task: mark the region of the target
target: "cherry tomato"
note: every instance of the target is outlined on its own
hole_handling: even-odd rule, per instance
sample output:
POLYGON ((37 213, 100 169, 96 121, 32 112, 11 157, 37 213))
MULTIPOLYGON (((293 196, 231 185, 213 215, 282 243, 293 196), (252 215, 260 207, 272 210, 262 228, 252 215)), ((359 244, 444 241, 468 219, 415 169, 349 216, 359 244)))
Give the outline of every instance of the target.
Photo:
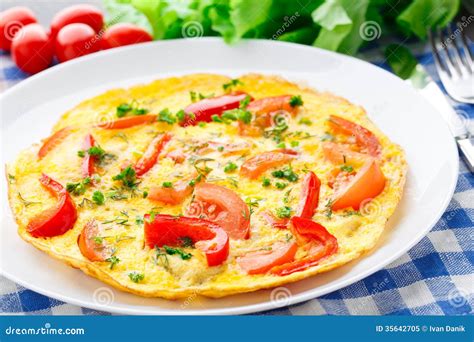
POLYGON ((180 125, 184 127, 186 126, 195 125, 200 122, 208 122, 212 121, 212 115, 221 115, 224 111, 238 108, 240 106, 240 102, 250 95, 243 93, 238 94, 229 94, 211 98, 207 98, 191 104, 187 106, 184 110, 187 115, 180 125))
POLYGON ((216 223, 224 229, 231 238, 236 239, 245 239, 249 238, 250 232, 250 214, 248 205, 233 191, 225 187, 219 185, 208 183, 200 183, 195 186, 194 199, 187 211, 190 216, 195 216, 204 218, 216 223))
POLYGON ((82 173, 83 177, 91 177, 94 171, 94 162, 96 158, 95 157, 90 155, 88 152, 90 148, 96 145, 94 137, 90 134, 87 134, 85 138, 82 146, 82 150, 83 150, 85 154, 83 158, 82 165, 82 173))
POLYGON ((155 165, 159 155, 161 152, 164 146, 171 138, 171 134, 164 134, 153 139, 145 152, 142 156, 138 161, 134 167, 137 176, 141 176, 144 174, 155 165))
POLYGON ((56 37, 55 47, 56 55, 59 61, 63 62, 82 56, 99 51, 100 47, 100 37, 98 37, 93 29, 88 25, 80 23, 75 23, 64 26, 58 33, 56 37))
POLYGON ((172 187, 155 186, 150 188, 149 194, 147 198, 151 200, 156 201, 163 203, 172 205, 176 205, 182 203, 186 198, 192 194, 194 188, 190 182, 194 181, 195 184, 201 177, 193 176, 179 181, 174 183, 172 187))
POLYGON ((302 190, 300 195, 300 199, 296 213, 296 215, 301 217, 311 219, 319 203, 319 196, 321 183, 319 179, 314 172, 311 171, 306 174, 302 184, 302 190))
POLYGON ((21 6, 17 6, 7 9, 0 13, 0 49, 7 51, 9 51, 11 47, 11 43, 17 32, 23 27, 29 24, 36 23, 37 20, 34 14, 29 8, 21 6))
POLYGON ((335 164, 339 165, 348 164, 352 165, 356 164, 362 164, 366 161, 369 156, 366 154, 356 152, 345 146, 344 145, 331 142, 324 142, 322 146, 325 158, 335 164))
POLYGON ((32 74, 40 72, 50 66, 52 62, 54 54, 54 49, 47 33, 41 25, 37 24, 30 24, 23 27, 16 33, 11 45, 11 50, 12 58, 16 65, 24 72, 32 74))
POLYGON ((379 157, 381 153, 381 147, 380 143, 375 135, 369 130, 362 126, 337 116, 331 115, 329 119, 329 123, 336 132, 340 132, 346 135, 350 135, 354 136, 358 144, 366 150, 368 154, 375 157, 379 157))
POLYGON ((240 174, 251 179, 255 179, 259 177, 262 173, 271 168, 277 167, 288 163, 293 160, 296 156, 298 152, 288 149, 279 149, 277 150, 264 152, 248 159, 243 163, 240 170, 240 174))
POLYGON ((349 180, 348 183, 340 187, 334 195, 332 202, 332 209, 335 210, 351 207, 356 210, 358 210, 361 203, 365 200, 373 198, 382 192, 385 186, 385 177, 378 163, 375 159, 371 158, 364 165, 356 174, 356 175, 349 180))
POLYGON ((190 238, 195 246, 206 254, 208 266, 216 266, 221 264, 227 259, 229 252, 229 238, 225 231, 216 223, 199 218, 165 215, 155 215, 152 218, 148 213, 145 217, 144 235, 145 233, 145 245, 151 248, 158 246, 160 247, 164 245, 173 246, 180 246, 183 242, 183 238, 190 238))
POLYGON ((237 258, 237 262, 241 268, 249 274, 260 274, 265 273, 275 266, 287 263, 293 261, 297 250, 297 244, 293 243, 277 242, 271 246, 271 249, 267 250, 260 250, 248 253, 241 257, 237 258))
POLYGON ((44 140, 43 144, 39 150, 38 153, 38 158, 40 159, 44 158, 47 154, 61 143, 68 136, 69 136, 72 131, 72 127, 67 126, 52 134, 51 136, 44 140))
POLYGON ((88 4, 78 4, 66 8, 58 12, 53 18, 51 24, 51 35, 54 39, 58 33, 61 29, 67 25, 75 23, 81 23, 85 24, 89 26, 93 29, 95 33, 99 33, 102 29, 104 25, 104 21, 102 12, 96 7, 88 4))
POLYGON ((75 205, 69 194, 63 186, 43 173, 40 179, 41 184, 51 193, 58 198, 57 204, 41 212, 32 218, 29 222, 26 229, 33 237, 51 237, 61 235, 73 227, 77 219, 77 213, 75 205))
POLYGON ((283 276, 291 274, 296 272, 303 271, 318 264, 320 260, 337 252, 338 248, 338 243, 336 238, 327 231, 325 227, 311 220, 294 216, 296 217, 291 218, 291 224, 290 226, 293 233, 299 241, 304 241, 310 249, 307 256, 301 259, 273 267, 269 272, 276 275, 283 276))
POLYGON ((290 101, 292 97, 291 95, 282 95, 280 96, 268 97, 252 101, 247 107, 248 110, 254 113, 258 116, 265 114, 267 114, 278 111, 286 111, 292 114, 296 113, 297 107, 290 105, 290 101))
POLYGON ((120 23, 112 26, 108 28, 105 32, 102 37, 102 49, 108 49, 123 46, 147 42, 154 40, 152 37, 147 31, 140 27, 129 23, 120 23))
POLYGON ((135 126, 144 124, 148 124, 156 121, 157 117, 156 115, 149 114, 147 115, 140 115, 127 117, 123 118, 110 122, 106 122, 98 124, 97 127, 108 129, 123 129, 135 126))
POLYGON ((289 222, 289 219, 285 218, 277 218, 273 213, 269 211, 266 211, 262 213, 263 218, 273 227, 279 229, 287 229, 287 226, 289 222))
POLYGON ((99 226, 97 220, 91 219, 93 220, 88 221, 84 227, 78 238, 78 246, 83 256, 92 261, 104 261, 108 258, 110 254, 107 248, 105 248, 103 240, 101 243, 95 238, 99 237, 99 226))

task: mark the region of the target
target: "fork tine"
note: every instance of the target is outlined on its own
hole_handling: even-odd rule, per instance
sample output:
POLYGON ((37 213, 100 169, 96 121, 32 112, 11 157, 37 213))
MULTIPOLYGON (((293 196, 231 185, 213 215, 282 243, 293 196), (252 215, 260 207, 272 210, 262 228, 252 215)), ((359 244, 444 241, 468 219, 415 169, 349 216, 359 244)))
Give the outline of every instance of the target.
POLYGON ((441 78, 442 73, 443 74, 447 74, 449 78, 451 75, 450 70, 445 67, 443 62, 440 57, 435 41, 433 34, 431 30, 427 30, 429 31, 427 32, 431 47, 433 55, 434 55, 434 59, 436 67, 441 78))
POLYGON ((459 35, 459 31, 456 31, 456 34, 454 34, 451 25, 447 25, 447 29, 449 37, 448 38, 449 46, 451 47, 454 52, 454 56, 455 64, 457 68, 461 73, 461 75, 470 74, 472 73, 470 67, 464 59, 462 58, 460 49, 459 48, 456 37, 459 35))
POLYGON ((460 30, 461 36, 461 45, 464 50, 464 56, 472 72, 473 71, 474 73, 474 63, 472 54, 468 44, 466 36, 464 31, 459 22, 458 21, 457 25, 459 32, 460 30))
POLYGON ((451 40, 450 38, 446 36, 445 31, 440 29, 437 29, 438 36, 440 41, 441 47, 444 52, 445 56, 446 54, 445 62, 447 66, 450 71, 452 76, 456 75, 460 77, 462 76, 462 73, 458 65, 454 62, 449 50, 448 45, 451 40))

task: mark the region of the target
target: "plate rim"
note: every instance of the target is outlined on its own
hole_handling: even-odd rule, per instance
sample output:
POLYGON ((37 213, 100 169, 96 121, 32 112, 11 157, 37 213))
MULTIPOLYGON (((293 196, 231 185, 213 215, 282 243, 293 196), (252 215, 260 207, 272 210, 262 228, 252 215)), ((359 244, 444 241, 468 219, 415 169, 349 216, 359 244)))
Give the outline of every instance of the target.
MULTIPOLYGON (((121 314, 142 315, 222 315, 245 314, 283 308, 319 297, 350 285, 365 278, 382 269, 399 258, 414 246, 429 233, 442 216, 449 204, 455 191, 459 174, 459 159, 454 137, 451 141, 452 158, 454 162, 452 166, 454 175, 447 192, 449 196, 446 196, 437 214, 426 227, 399 251, 377 264, 345 280, 327 287, 316 296, 313 294, 314 288, 295 295, 290 296, 284 306, 279 307, 270 301, 247 305, 222 308, 214 308, 202 310, 184 310, 162 309, 151 311, 144 311, 140 308, 128 307, 111 307, 92 302, 88 302, 66 295, 49 291, 34 284, 29 283, 4 270, 3 263, 0 263, 0 274, 20 285, 43 295, 71 304, 95 310, 121 314)), ((84 56, 64 63, 58 64, 40 73, 31 76, 17 83, 0 94, 0 108, 5 99, 29 84, 50 74, 59 72, 64 68, 72 68, 76 65, 103 56, 111 55, 128 50, 137 49, 146 45, 161 45, 184 44, 189 41, 182 39, 169 39, 171 40, 156 41, 107 50, 84 56)), ((343 59, 347 58, 353 62, 367 64, 383 73, 388 77, 403 81, 393 74, 386 70, 364 60, 355 57, 300 44, 260 39, 244 39, 244 43, 270 45, 280 45, 308 51, 317 51, 317 53, 343 59)), ((223 44, 223 40, 218 37, 202 37, 193 41, 212 42, 218 44, 223 44)), ((440 116, 444 126, 449 131, 448 125, 437 108, 436 115, 440 116)))

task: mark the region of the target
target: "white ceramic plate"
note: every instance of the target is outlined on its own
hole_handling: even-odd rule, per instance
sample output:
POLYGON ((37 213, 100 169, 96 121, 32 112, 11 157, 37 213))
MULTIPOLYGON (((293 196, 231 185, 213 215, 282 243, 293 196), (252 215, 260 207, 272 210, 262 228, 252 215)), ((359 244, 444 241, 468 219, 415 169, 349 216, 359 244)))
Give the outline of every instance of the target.
POLYGON ((107 89, 135 84, 166 76, 198 72, 215 72, 234 76, 249 72, 277 74, 295 81, 302 81, 317 89, 330 91, 365 107, 371 119, 394 141, 400 144, 406 151, 409 167, 407 183, 404 196, 394 216, 390 219, 385 232, 373 252, 338 269, 287 286, 273 292, 268 290, 216 299, 191 297, 184 301, 170 301, 159 299, 143 298, 115 290, 94 279, 47 256, 21 240, 7 204, 5 189, 6 183, 2 182, 2 194, 3 212, 1 230, 1 271, 8 278, 28 288, 59 300, 94 309, 127 314, 238 314, 261 311, 305 301, 339 289, 372 274, 399 257, 415 244, 433 227, 444 211, 453 193, 458 173, 458 154, 453 140, 439 113, 406 84, 386 71, 356 59, 310 47, 269 41, 249 41, 230 47, 217 38, 203 38, 149 43, 102 52, 59 65, 26 80, 5 92, 0 99, 2 142, 2 163, 11 162, 20 150, 48 135, 53 124, 61 114, 81 101, 107 89))

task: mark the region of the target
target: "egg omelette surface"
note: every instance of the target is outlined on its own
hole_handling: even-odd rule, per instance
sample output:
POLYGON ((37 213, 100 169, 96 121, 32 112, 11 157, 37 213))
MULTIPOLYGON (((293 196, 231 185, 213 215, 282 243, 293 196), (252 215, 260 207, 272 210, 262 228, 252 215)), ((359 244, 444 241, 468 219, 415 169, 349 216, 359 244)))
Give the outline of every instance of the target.
POLYGON ((345 264, 373 248, 402 196, 407 167, 403 150, 387 138, 368 118, 364 110, 342 98, 295 84, 278 77, 249 74, 235 79, 213 74, 194 74, 163 79, 126 89, 115 89, 83 102, 64 114, 54 127, 50 137, 20 153, 15 161, 7 166, 10 204, 22 238, 44 252, 116 288, 142 296, 176 299, 196 294, 217 297, 269 288, 300 280, 345 264))

